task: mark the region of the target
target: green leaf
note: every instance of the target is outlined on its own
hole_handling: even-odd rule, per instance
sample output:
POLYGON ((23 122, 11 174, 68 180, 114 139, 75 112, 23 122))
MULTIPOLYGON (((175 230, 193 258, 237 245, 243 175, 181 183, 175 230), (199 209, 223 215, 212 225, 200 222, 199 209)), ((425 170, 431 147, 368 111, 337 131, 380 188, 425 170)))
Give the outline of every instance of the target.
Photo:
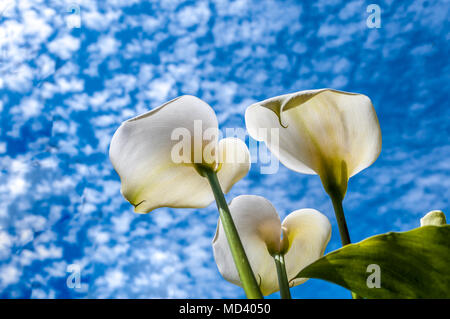
POLYGON ((392 232, 371 237, 356 244, 351 244, 328 254, 305 268, 298 274, 296 278, 317 278, 326 280, 344 287, 366 298, 450 298, 450 225, 442 226, 424 226, 410 231, 398 233, 392 232), (377 273, 377 264, 379 268, 380 288, 373 287, 377 273))

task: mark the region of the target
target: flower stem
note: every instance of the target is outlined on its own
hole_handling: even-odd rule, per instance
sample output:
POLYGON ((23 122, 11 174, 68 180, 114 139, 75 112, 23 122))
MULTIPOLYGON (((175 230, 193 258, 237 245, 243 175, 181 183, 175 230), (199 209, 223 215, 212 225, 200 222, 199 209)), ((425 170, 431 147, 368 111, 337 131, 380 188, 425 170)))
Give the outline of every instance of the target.
MULTIPOLYGON (((331 192, 330 191, 329 195, 332 201, 338 226, 340 233, 341 241, 343 246, 347 245, 352 243, 351 242, 350 237, 347 225, 343 208, 342 201, 341 197, 336 195, 331 192)), ((351 292, 353 300, 354 299, 361 299, 361 297, 356 294, 357 293, 351 292)))
POLYGON ((334 196, 330 194, 334 209, 340 233, 341 241, 343 246, 347 245, 351 243, 350 237, 346 221, 342 204, 342 200, 337 197, 339 196, 334 196))
POLYGON ((260 290, 243 247, 243 246, 234 223, 222 190, 216 174, 212 169, 204 167, 197 167, 197 170, 208 179, 215 197, 220 217, 236 267, 245 292, 248 299, 263 299, 263 296, 260 290))
POLYGON ((275 263, 277 271, 279 285, 281 297, 283 299, 291 299, 291 296, 289 288, 289 284, 287 276, 283 254, 274 254, 273 256, 275 263))

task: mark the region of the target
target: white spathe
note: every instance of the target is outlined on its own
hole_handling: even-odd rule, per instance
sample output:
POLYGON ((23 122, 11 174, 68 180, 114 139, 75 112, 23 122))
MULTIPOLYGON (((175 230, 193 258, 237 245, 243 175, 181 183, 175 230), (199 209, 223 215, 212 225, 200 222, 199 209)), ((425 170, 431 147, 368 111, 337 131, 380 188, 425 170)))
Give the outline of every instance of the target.
POLYGON ((246 127, 251 137, 259 141, 264 141, 270 150, 288 168, 303 174, 318 174, 321 178, 327 192, 337 187, 343 197, 346 191, 348 179, 373 163, 379 155, 381 150, 381 131, 375 110, 369 98, 365 95, 345 92, 329 89, 317 89, 278 96, 254 104, 248 107, 245 114, 246 127), (271 139, 268 133, 272 129, 279 129, 279 139, 271 139))
POLYGON ((446 217, 444 213, 442 211, 438 210, 435 210, 428 212, 425 216, 420 219, 420 225, 423 226, 439 226, 446 225, 446 217))
POLYGON ((206 207, 214 200, 214 196, 206 178, 201 176, 195 168, 198 164, 207 166, 216 171, 222 189, 226 194, 233 185, 247 174, 250 167, 250 157, 248 149, 244 142, 236 138, 228 138, 218 141, 218 124, 216 116, 212 108, 206 103, 197 97, 186 95, 170 101, 144 114, 126 121, 118 128, 113 137, 110 145, 109 156, 114 168, 120 177, 122 194, 135 208, 135 212, 142 213, 147 213, 159 207, 188 208, 197 208, 206 207))
MULTIPOLYGON (((297 210, 288 215, 282 223, 276 210, 268 200, 261 196, 249 195, 242 195, 233 199, 229 206, 231 214, 250 264, 263 295, 268 295, 279 290, 277 274, 275 263, 271 254, 283 251, 287 275, 291 287, 304 283, 308 279, 304 278, 294 279, 302 269, 322 256, 331 237, 331 225, 326 216, 313 209, 303 209, 297 210), (283 240, 280 239, 283 232, 283 240)), ((225 279, 234 284, 242 287, 232 256, 222 224, 219 218, 217 229, 213 242, 214 257, 220 272, 225 279)))

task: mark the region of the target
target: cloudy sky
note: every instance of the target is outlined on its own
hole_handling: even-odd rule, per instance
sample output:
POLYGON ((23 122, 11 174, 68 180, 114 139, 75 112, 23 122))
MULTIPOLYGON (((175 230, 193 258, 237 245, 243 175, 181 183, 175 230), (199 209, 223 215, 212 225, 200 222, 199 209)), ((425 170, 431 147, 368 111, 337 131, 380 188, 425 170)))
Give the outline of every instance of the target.
MULTIPOLYGON (((381 28, 369 28, 367 6, 374 2, 328 0, 306 1, 273 0, 193 1, 84 0, 80 1, 0 0, 0 298, 243 298, 243 290, 225 281, 220 275, 214 262, 211 244, 218 218, 215 203, 204 209, 159 209, 147 215, 137 215, 120 194, 120 182, 107 156, 110 139, 121 122, 182 94, 196 95, 210 104, 217 114, 221 128, 245 128, 243 115, 246 107, 256 101, 301 90, 327 87, 366 94, 372 99, 379 118, 383 136, 383 152, 373 165, 351 179, 344 205, 353 242, 387 231, 404 231, 418 226, 420 217, 434 208, 449 212, 450 184, 450 110, 448 106, 450 86, 448 0, 377 1, 381 14, 381 28), (81 270, 81 287, 69 288, 67 282, 69 264, 81 270)), ((272 202, 282 217, 299 208, 316 208, 328 216, 334 227, 327 252, 340 248, 339 234, 331 205, 317 176, 301 175, 280 166, 277 174, 260 175, 263 162, 253 162, 250 173, 227 194, 227 201, 240 194, 263 195, 272 202)), ((313 279, 291 290, 294 298, 349 298, 348 291, 329 283, 313 279)))

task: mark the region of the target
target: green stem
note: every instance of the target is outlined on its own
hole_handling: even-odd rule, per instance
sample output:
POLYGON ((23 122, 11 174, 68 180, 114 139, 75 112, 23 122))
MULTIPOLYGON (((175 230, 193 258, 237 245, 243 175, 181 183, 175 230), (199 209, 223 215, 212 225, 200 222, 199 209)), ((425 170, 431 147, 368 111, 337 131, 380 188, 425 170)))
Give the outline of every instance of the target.
POLYGON ((205 167, 197 166, 197 170, 204 176, 207 178, 212 188, 219 212, 220 217, 231 251, 239 276, 245 292, 248 299, 263 299, 263 297, 245 252, 241 241, 234 223, 222 190, 216 174, 212 169, 205 167))
MULTIPOLYGON (((343 208, 342 201, 341 197, 332 193, 329 193, 331 199, 333 204, 334 210, 340 233, 341 241, 343 246, 347 245, 352 243, 351 242, 350 237, 346 221, 343 208)), ((357 293, 351 292, 353 300, 354 299, 361 299, 361 297, 356 294, 357 293)))
POLYGON ((334 209, 340 233, 341 241, 343 246, 347 245, 351 243, 350 237, 346 221, 342 204, 342 200, 337 196, 330 194, 334 209))
POLYGON ((275 263, 277 271, 279 285, 281 297, 283 299, 291 299, 291 296, 289 288, 289 284, 288 280, 285 266, 284 257, 282 254, 274 254, 273 256, 275 263))

